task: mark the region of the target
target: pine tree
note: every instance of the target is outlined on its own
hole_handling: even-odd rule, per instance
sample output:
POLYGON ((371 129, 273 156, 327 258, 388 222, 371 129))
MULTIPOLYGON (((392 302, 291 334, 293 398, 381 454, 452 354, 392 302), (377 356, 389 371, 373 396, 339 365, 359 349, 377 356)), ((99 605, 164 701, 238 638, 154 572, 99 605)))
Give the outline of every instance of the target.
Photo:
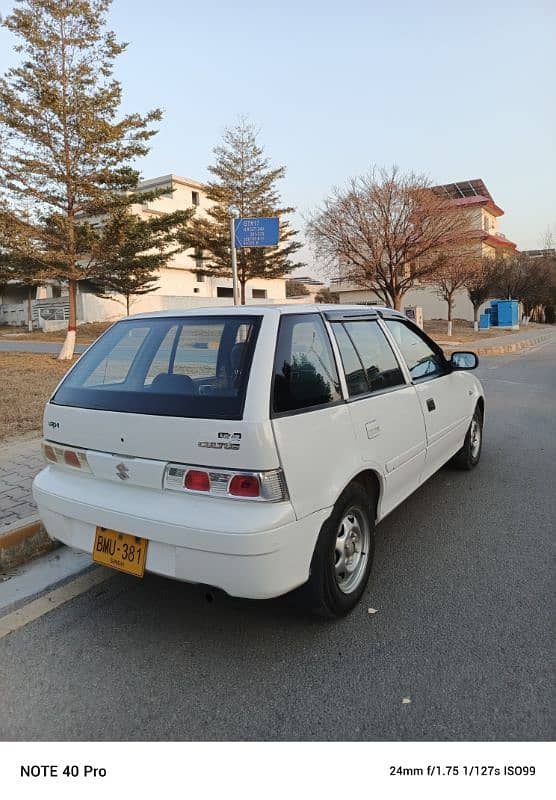
POLYGON ((252 278, 278 278, 304 264, 292 262, 291 257, 302 245, 293 238, 298 232, 291 229, 283 216, 294 211, 292 207, 281 207, 279 194, 276 183, 285 176, 285 167, 272 168, 261 146, 257 144, 257 129, 243 118, 238 124, 225 130, 222 143, 214 149, 215 164, 208 168, 214 178, 205 185, 205 194, 214 204, 204 217, 200 216, 193 221, 192 232, 195 246, 203 252, 202 261, 204 274, 230 277, 232 273, 230 249, 230 215, 238 212, 240 217, 280 216, 279 246, 267 248, 242 248, 237 251, 238 277, 241 289, 241 303, 245 304, 245 285, 252 278))
POLYGON ((97 245, 99 255, 95 260, 94 281, 104 288, 98 294, 105 298, 107 289, 125 296, 126 313, 129 315, 131 298, 149 293, 156 288, 157 271, 167 263, 176 254, 182 252, 190 246, 187 227, 194 210, 182 210, 171 213, 158 215, 148 219, 142 219, 127 208, 119 208, 104 222, 97 245))
POLYGON ((41 263, 46 271, 67 282, 69 294, 68 335, 58 358, 71 359, 75 342, 77 281, 88 278, 94 265, 90 255, 95 236, 91 222, 134 200, 130 193, 137 185, 139 174, 130 167, 132 161, 148 152, 148 140, 156 132, 149 126, 162 117, 159 110, 150 111, 144 117, 136 113, 118 117, 122 92, 120 83, 113 78, 114 61, 127 45, 117 42, 113 33, 105 29, 106 15, 112 0, 16 0, 16 8, 1 23, 20 40, 15 50, 23 55, 21 63, 8 71, 0 83, 0 185, 4 198, 0 211, 0 228, 12 251, 41 263))

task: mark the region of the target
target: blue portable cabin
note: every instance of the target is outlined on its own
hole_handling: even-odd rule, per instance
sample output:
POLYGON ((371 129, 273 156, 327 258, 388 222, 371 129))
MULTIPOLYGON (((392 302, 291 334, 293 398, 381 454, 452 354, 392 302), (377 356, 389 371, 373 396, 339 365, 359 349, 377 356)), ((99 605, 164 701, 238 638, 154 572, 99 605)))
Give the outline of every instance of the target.
POLYGON ((504 327, 519 328, 519 303, 515 300, 503 300, 497 301, 497 314, 498 320, 497 325, 500 327, 504 327))
POLYGON ((498 325, 498 309, 497 304, 501 301, 495 300, 491 300, 490 308, 486 310, 490 315, 490 325, 494 327, 498 325))

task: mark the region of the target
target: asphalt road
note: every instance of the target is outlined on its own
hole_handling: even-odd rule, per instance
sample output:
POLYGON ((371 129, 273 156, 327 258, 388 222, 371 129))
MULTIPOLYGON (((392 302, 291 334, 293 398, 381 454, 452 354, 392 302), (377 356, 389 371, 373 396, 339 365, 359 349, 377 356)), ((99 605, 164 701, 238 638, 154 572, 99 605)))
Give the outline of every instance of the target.
POLYGON ((0 640, 0 740, 372 739, 385 740, 539 740, 553 738, 550 621, 553 616, 550 557, 555 518, 556 438, 556 344, 551 342, 526 353, 482 360, 479 370, 488 397, 485 442, 481 464, 472 474, 444 468, 379 526, 374 573, 362 606, 344 620, 330 623, 305 618, 284 600, 255 603, 218 596, 208 603, 203 589, 149 576, 141 582, 119 574, 0 640))

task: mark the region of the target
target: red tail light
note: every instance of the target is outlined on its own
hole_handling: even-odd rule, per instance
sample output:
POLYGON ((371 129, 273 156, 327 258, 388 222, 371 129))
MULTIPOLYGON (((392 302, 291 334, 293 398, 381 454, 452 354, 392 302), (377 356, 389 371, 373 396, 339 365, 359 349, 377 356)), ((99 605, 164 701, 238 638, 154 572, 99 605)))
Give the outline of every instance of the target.
POLYGON ((184 487, 190 490, 199 491, 210 491, 210 481, 208 473, 204 471, 194 470, 189 470, 186 474, 184 481, 184 487))
POLYGON ((231 480, 228 491, 230 495, 241 497, 258 497, 260 494, 260 485, 259 480, 256 476, 240 475, 236 475, 231 480))
POLYGON ((65 465, 75 469, 80 469, 82 472, 91 473, 91 469, 88 463, 86 451, 65 448, 43 441, 42 446, 43 455, 47 461, 54 464, 65 465))
POLYGON ((169 463, 165 468, 163 487, 174 491, 185 491, 206 492, 209 496, 222 498, 227 497, 239 500, 252 500, 256 502, 278 502, 288 499, 288 492, 282 469, 277 469, 262 471, 246 471, 240 472, 223 468, 215 468, 169 463))
POLYGON ((43 444, 43 453, 46 459, 47 460, 54 463, 57 463, 57 457, 55 451, 53 447, 49 445, 43 444))
POLYGON ((76 452, 71 450, 64 450, 64 459, 65 463, 72 467, 81 468, 81 463, 79 458, 76 452))

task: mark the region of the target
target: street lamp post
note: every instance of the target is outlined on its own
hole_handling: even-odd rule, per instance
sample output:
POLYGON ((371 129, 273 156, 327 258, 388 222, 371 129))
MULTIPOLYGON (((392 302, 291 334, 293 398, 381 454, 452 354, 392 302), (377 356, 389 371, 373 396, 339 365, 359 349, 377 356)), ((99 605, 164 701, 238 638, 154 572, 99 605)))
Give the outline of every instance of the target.
POLYGON ((238 290, 238 281, 237 260, 235 236, 235 217, 232 213, 230 220, 231 257, 233 288, 233 294, 234 306, 239 305, 238 290))

